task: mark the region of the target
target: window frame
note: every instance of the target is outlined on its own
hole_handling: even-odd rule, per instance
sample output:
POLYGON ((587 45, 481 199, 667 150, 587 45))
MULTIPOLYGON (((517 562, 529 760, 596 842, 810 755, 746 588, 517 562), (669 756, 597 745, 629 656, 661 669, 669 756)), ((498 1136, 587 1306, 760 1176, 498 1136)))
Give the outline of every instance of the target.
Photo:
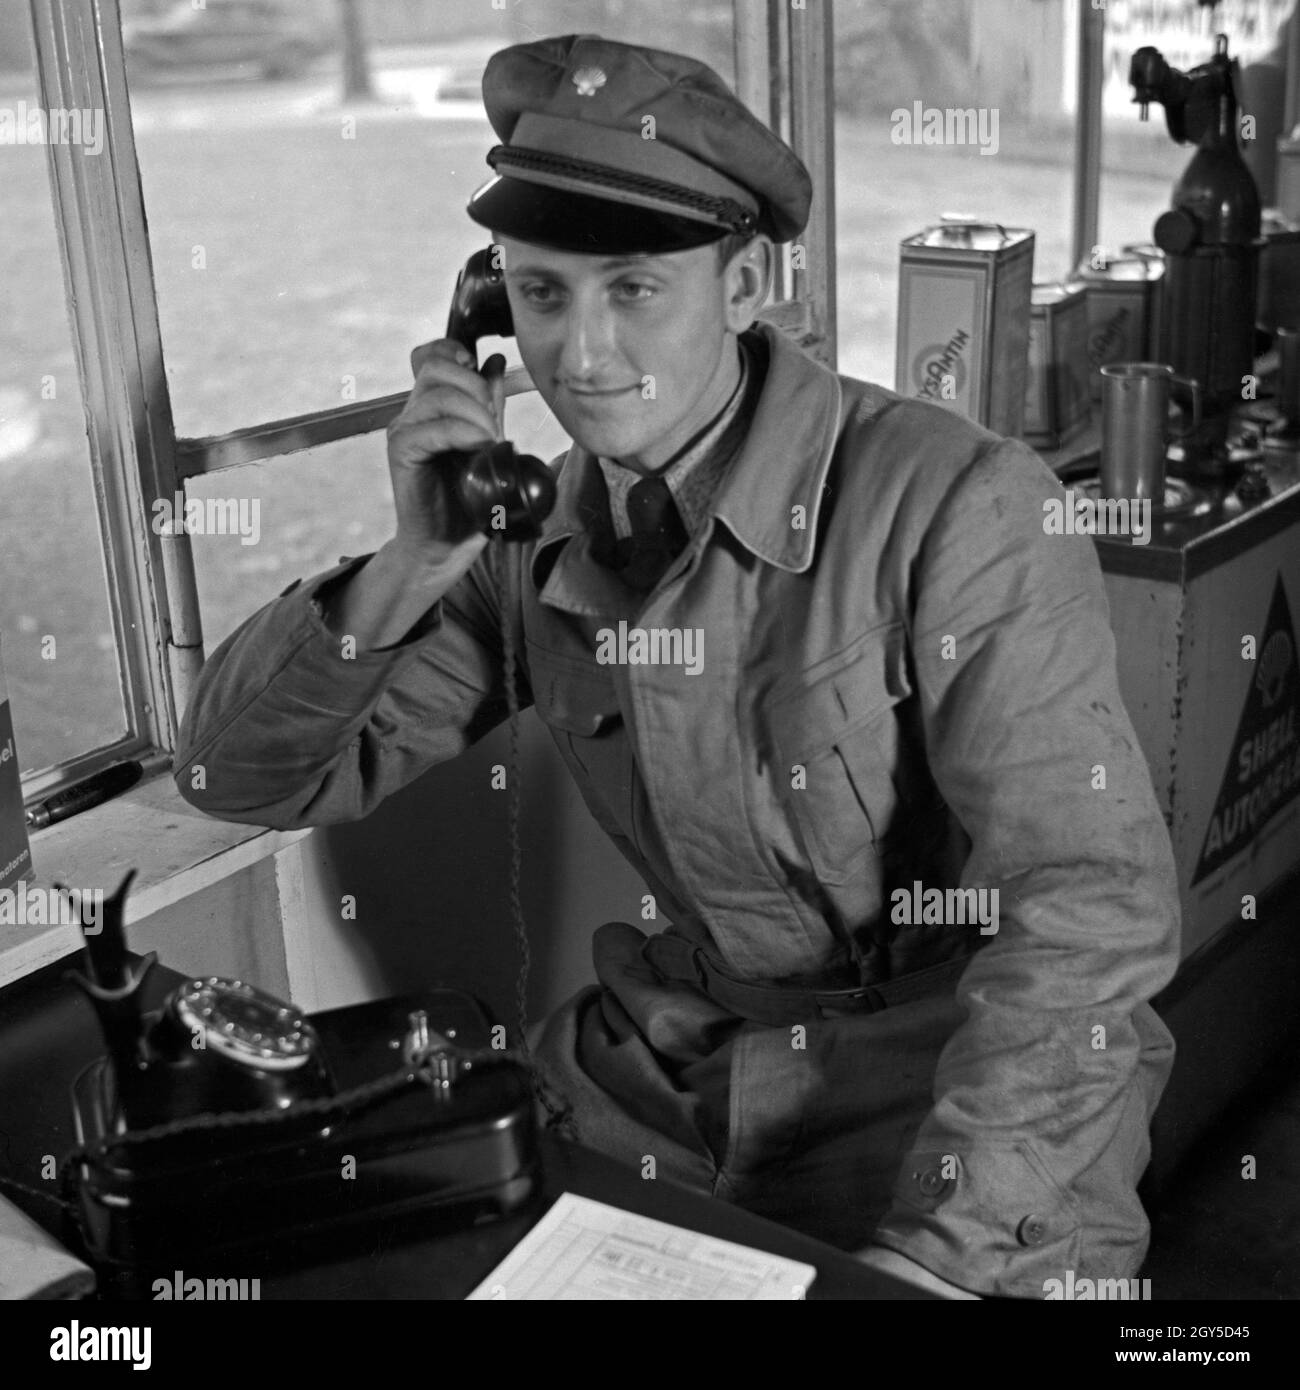
POLYGON ((148 524, 154 499, 172 496, 177 488, 171 413, 153 297, 153 280, 127 95, 117 0, 29 0, 39 99, 44 109, 102 109, 106 140, 98 156, 71 144, 47 144, 50 182, 73 348, 86 418, 90 465, 105 558, 108 594, 120 669, 120 694, 127 733, 108 745, 79 752, 22 780, 28 803, 124 758, 139 757, 153 771, 172 744, 178 715, 203 658, 189 538, 156 536, 148 524))

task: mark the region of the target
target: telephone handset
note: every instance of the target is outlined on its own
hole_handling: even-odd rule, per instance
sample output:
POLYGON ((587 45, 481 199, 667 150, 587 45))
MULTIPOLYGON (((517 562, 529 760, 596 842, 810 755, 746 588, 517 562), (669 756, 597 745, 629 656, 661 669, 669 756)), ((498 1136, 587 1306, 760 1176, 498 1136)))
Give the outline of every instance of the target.
MULTIPOLYGON (((510 442, 504 440, 465 458, 459 464, 456 485, 458 498, 477 528, 486 535, 521 540, 536 537, 555 503, 556 481, 546 464, 535 456, 518 453, 510 442)), ((513 337, 514 330, 504 279, 495 247, 490 246, 473 254, 457 278, 445 336, 459 342, 475 355, 478 339, 487 336, 513 337)))
POLYGON ((136 963, 127 952, 122 924, 129 877, 104 905, 99 932, 86 935, 85 971, 73 975, 96 1011, 108 1050, 74 1082, 72 1102, 78 1148, 67 1170, 76 1193, 84 1254, 99 1271, 108 1294, 137 1297, 157 1271, 216 1269, 227 1274, 232 1260, 295 1261, 311 1246, 333 1245, 358 1220, 421 1219, 455 1227, 516 1210, 537 1190, 538 1157, 530 1078, 477 1001, 461 991, 439 988, 305 1016, 293 1005, 240 981, 211 977, 181 982, 158 1011, 143 1009, 143 984, 156 961, 152 953, 136 963))

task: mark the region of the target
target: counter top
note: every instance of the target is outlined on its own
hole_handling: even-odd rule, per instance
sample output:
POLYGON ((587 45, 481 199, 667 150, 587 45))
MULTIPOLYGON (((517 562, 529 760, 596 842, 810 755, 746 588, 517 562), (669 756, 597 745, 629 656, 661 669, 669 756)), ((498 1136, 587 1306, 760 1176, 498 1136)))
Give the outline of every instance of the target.
MULTIPOLYGON (((1150 541, 1138 545, 1131 536, 1094 535, 1103 568, 1108 571, 1185 582, 1210 570, 1300 520, 1300 442, 1292 448, 1267 447, 1251 470, 1261 489, 1259 497, 1243 497, 1237 490, 1238 479, 1184 477, 1179 473, 1176 455, 1169 463, 1169 476, 1191 484, 1194 496, 1192 505, 1173 509, 1165 516, 1155 513, 1150 541)), ((1089 428, 1070 443, 1055 451, 1037 450, 1067 489, 1097 475, 1099 468, 1100 413, 1098 409, 1089 428)))

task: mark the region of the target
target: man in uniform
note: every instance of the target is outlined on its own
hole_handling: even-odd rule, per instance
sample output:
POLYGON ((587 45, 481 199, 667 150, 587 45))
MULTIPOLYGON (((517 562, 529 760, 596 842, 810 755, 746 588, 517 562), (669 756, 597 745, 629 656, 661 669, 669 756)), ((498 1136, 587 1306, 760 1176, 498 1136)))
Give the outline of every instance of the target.
POLYGON ((358 819, 434 763, 452 757, 505 717, 503 637, 519 652, 521 696, 549 727, 596 820, 643 875, 670 927, 656 936, 611 922, 592 941, 597 982, 548 1018, 537 1050, 587 1144, 821 1237, 951 1296, 1043 1296, 1049 1278, 1133 1276, 1149 1238, 1135 1186, 1148 1157, 1148 1123, 1173 1057, 1170 1038, 1147 1004, 1177 965, 1178 907, 1170 844, 1118 687, 1100 571, 1089 538, 1045 534, 1043 502, 1063 494, 1036 455, 945 410, 830 372, 757 315, 770 286, 774 248, 804 228, 812 189, 805 166, 702 63, 587 35, 517 45, 493 56, 483 78, 496 174, 468 207, 502 249, 518 347, 538 391, 573 439, 539 540, 488 543, 455 500, 447 456, 500 438, 500 391, 455 342, 416 349, 414 391, 388 432, 396 533, 379 551, 291 589, 224 642, 206 666, 183 729, 176 778, 187 798, 212 815, 286 828, 358 819), (697 660, 622 661, 609 633, 693 635, 697 660))

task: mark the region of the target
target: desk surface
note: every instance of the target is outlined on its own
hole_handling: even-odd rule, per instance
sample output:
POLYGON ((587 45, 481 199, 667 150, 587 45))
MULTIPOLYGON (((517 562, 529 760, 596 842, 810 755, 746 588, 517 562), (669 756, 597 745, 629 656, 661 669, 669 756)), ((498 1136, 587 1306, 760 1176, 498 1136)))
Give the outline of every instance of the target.
POLYGON ((469 1230, 412 1239, 405 1232, 400 1240, 384 1226, 374 1227, 374 1243, 305 1270, 262 1278, 262 1299, 462 1299, 494 1269, 561 1193, 568 1191, 653 1218, 810 1264, 818 1271, 807 1298, 880 1300, 931 1299, 931 1295, 865 1266, 843 1252, 718 1200, 691 1193, 663 1180, 644 1181, 638 1173, 596 1153, 549 1138, 543 1144, 544 1188, 540 1201, 526 1212, 469 1230))

